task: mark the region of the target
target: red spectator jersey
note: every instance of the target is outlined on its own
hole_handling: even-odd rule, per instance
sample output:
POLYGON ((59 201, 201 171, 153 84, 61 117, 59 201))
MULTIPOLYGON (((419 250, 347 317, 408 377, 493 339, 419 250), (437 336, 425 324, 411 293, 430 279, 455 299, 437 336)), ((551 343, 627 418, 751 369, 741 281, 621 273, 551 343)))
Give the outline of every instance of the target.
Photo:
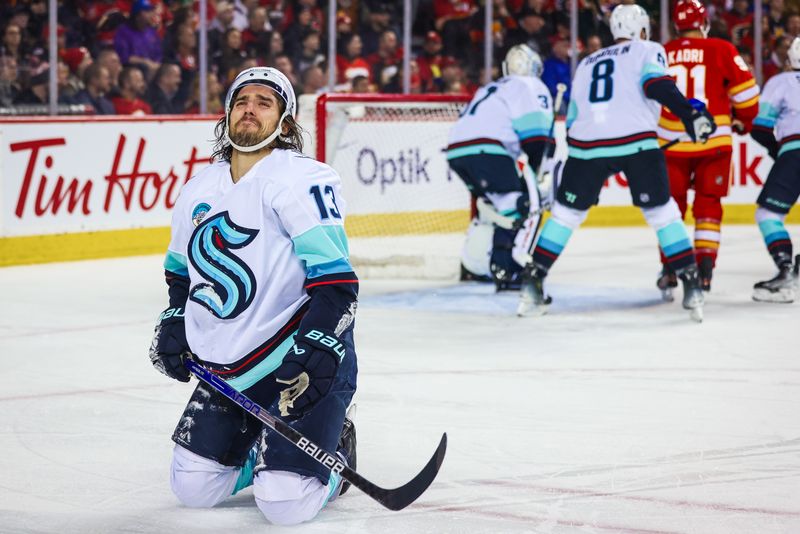
POLYGON ((150 105, 141 99, 128 100, 121 97, 113 97, 111 100, 114 106, 116 113, 120 115, 131 115, 152 114, 152 110, 150 105))
MULTIPOLYGON (((731 129, 732 117, 743 122, 747 132, 758 111, 759 89, 747 65, 732 44, 725 40, 714 38, 678 38, 667 43, 665 47, 669 64, 668 72, 675 79, 678 89, 688 98, 695 98, 704 102, 717 123, 717 129, 706 144, 679 142, 667 151, 670 156, 696 156, 714 153, 718 149, 731 151, 732 144, 731 129)), ((662 107, 658 128, 659 142, 663 144, 680 137, 686 137, 684 126, 680 120, 668 110, 662 107)))

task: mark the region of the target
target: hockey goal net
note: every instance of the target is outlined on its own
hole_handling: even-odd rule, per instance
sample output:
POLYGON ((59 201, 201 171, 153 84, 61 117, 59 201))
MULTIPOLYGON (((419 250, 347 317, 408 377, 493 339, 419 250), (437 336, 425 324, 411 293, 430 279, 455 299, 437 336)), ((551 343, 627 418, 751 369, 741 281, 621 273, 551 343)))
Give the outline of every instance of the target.
POLYGON ((317 98, 315 124, 316 158, 332 166, 341 175, 347 208, 346 228, 351 243, 351 259, 360 277, 454 278, 458 275, 460 251, 470 216, 470 195, 458 176, 449 170, 445 153, 448 131, 469 99, 465 96, 435 95, 381 95, 325 94, 317 98))

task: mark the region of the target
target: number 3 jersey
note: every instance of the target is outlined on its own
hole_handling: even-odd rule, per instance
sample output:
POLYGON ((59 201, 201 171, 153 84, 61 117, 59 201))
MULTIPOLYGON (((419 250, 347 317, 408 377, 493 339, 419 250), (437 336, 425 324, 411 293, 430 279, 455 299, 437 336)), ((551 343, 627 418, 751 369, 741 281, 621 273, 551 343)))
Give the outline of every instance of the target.
MULTIPOLYGON (((758 112, 759 98, 759 89, 747 65, 731 43, 717 38, 681 38, 670 41, 665 47, 669 66, 668 73, 675 78, 677 87, 688 98, 694 98, 703 101, 718 126, 705 145, 687 141, 678 143, 666 151, 669 156, 686 157, 711 155, 721 151, 732 152, 731 115, 744 123, 745 131, 749 131, 753 120, 758 112)), ((658 130, 659 140, 663 144, 677 138, 686 137, 682 122, 665 107, 661 113, 658 130)))
POLYGON ((292 344, 294 335, 303 322, 313 321, 312 327, 341 333, 352 322, 358 283, 349 261, 348 245, 343 226, 345 209, 339 175, 328 166, 293 151, 275 149, 251 168, 237 183, 233 183, 228 162, 216 162, 204 169, 184 185, 173 212, 171 240, 165 262, 167 275, 188 277, 189 295, 184 309, 187 340, 193 352, 206 362, 218 365, 216 372, 226 378, 247 374, 255 381, 276 368, 292 344), (330 293, 315 296, 317 289, 330 293))
POLYGON ((581 159, 624 156, 645 150, 658 148, 656 129, 660 108, 660 103, 644 96, 648 84, 665 78, 667 65, 664 48, 658 43, 633 39, 597 51, 583 59, 578 66, 572 84, 572 95, 567 116, 569 156, 581 159))
POLYGON ((515 160, 522 154, 521 145, 543 141, 551 144, 551 127, 553 120, 553 113, 551 97, 548 89, 540 79, 529 76, 507 76, 480 88, 450 131, 448 139, 447 158, 449 159, 481 153, 507 155, 515 160))

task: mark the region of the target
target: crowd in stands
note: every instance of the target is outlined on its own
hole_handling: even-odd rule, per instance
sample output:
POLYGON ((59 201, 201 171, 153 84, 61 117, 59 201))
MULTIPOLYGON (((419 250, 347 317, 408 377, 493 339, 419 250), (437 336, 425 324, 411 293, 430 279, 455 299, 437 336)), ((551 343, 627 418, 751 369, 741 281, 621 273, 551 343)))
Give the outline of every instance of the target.
MULTIPOLYGON (((58 103, 88 105, 96 114, 171 114, 196 113, 201 109, 198 73, 199 2, 188 0, 58 0, 57 54, 58 103)), ((411 53, 411 93, 473 93, 483 79, 484 0, 414 0, 412 43, 402 44, 402 1, 338 0, 336 19, 336 91, 401 93, 403 54, 411 53)), ((292 81, 298 94, 323 92, 327 86, 327 0, 208 0, 208 86, 206 108, 209 113, 221 114, 223 94, 237 72, 252 66, 267 65, 277 67, 292 81)), ((4 0, 0 9, 0 110, 24 104, 49 103, 48 0, 4 0)), ((499 67, 508 47, 526 42, 544 59, 543 79, 554 93, 556 84, 570 82, 569 7, 567 0, 491 0, 493 8, 494 78, 499 77, 499 67)), ((800 0, 766 0, 762 22, 764 45, 762 53, 764 81, 784 68, 789 42, 800 33, 800 0)), ((710 35, 733 41, 749 64, 753 66, 753 0, 709 0, 710 35)), ((634 0, 579 0, 577 53, 582 56, 612 43, 607 19, 617 3, 634 0)), ((658 40, 658 0, 639 0, 653 18, 653 39, 658 40)))

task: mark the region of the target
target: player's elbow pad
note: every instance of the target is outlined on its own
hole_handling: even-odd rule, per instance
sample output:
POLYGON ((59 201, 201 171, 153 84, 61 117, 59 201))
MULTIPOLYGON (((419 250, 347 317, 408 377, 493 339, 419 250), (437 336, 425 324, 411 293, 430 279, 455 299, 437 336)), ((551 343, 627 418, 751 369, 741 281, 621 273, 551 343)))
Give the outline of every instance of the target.
POLYGON ((649 98, 655 100, 667 108, 684 122, 692 116, 694 109, 685 97, 680 93, 672 78, 661 78, 645 83, 644 88, 645 95, 649 98))

